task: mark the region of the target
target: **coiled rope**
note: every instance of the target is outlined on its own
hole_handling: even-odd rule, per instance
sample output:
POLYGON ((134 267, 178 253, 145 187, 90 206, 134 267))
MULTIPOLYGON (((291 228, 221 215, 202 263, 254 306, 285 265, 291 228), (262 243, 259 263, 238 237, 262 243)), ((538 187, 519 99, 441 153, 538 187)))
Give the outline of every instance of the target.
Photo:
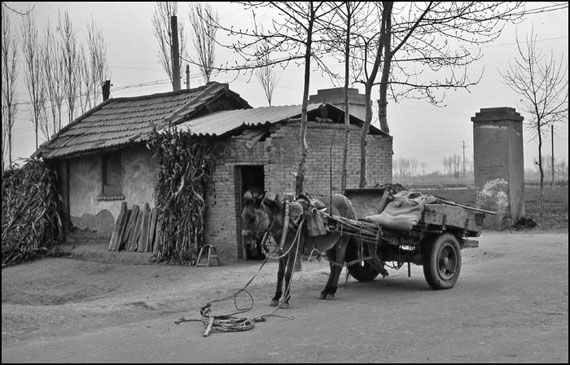
MULTIPOLYGON (((201 321, 205 327, 203 335, 205 337, 209 335, 211 331, 226 332, 235 332, 251 330, 254 327, 256 322, 264 322, 269 316, 278 317, 293 320, 294 316, 286 316, 274 314, 280 309, 282 304, 288 299, 288 296, 282 298, 275 310, 271 312, 252 319, 236 317, 235 315, 250 311, 254 305, 254 301, 253 297, 247 288, 258 274, 269 259, 279 260, 289 254, 292 248, 296 245, 296 251, 293 264, 295 265, 299 251, 300 241, 300 234, 304 218, 300 223, 292 243, 285 253, 277 256, 270 256, 268 251, 264 251, 266 256, 258 270, 249 280, 244 287, 233 294, 210 301, 200 309, 201 319, 187 319, 183 317, 173 323, 178 324, 184 322, 201 321), (212 315, 212 304, 233 299, 236 311, 232 313, 223 315, 212 315), (241 293, 245 293, 249 298, 251 303, 248 307, 240 308, 237 303, 237 298, 241 293)), ((267 231, 262 240, 261 244, 264 248, 264 243, 269 237, 269 231, 267 231)), ((291 279, 284 293, 289 293, 292 281, 291 279)), ((287 229, 284 228, 283 236, 287 229)))

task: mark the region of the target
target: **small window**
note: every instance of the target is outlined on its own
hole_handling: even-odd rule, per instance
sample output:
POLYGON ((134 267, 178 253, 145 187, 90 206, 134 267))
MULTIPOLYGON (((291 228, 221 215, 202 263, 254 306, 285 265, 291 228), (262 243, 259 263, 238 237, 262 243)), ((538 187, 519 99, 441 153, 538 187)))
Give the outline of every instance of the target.
POLYGON ((124 199, 122 185, 122 176, 121 155, 118 153, 104 154, 102 155, 101 164, 102 168, 101 171, 102 193, 100 198, 105 199, 124 199))

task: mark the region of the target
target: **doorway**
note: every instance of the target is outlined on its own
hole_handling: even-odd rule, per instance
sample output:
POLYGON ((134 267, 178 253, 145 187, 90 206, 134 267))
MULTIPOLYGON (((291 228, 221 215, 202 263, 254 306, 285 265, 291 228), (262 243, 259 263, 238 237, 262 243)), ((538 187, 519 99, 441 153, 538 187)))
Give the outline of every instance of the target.
POLYGON ((263 255, 259 241, 252 238, 248 238, 244 239, 241 234, 242 229, 241 224, 241 213, 244 207, 243 197, 245 192, 254 188, 265 192, 264 171, 264 165, 239 165, 235 167, 235 182, 236 204, 237 237, 238 245, 238 258, 246 260, 263 260, 263 255))

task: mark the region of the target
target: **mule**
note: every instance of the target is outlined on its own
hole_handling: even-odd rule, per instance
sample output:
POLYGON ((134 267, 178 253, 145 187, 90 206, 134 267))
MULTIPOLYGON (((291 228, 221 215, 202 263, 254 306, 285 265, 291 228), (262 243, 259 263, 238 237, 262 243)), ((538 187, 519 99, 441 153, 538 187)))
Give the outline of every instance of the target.
MULTIPOLYGON (((286 204, 290 204, 292 199, 270 193, 264 193, 253 191, 246 191, 244 195, 244 208, 241 214, 243 234, 254 234, 257 239, 261 239, 265 233, 270 233, 277 244, 281 244, 284 225, 288 225, 284 243, 282 248, 282 252, 289 250, 288 254, 280 258, 277 275, 277 285, 275 294, 270 303, 271 306, 277 306, 282 296, 281 308, 289 307, 290 291, 290 284, 296 256, 297 248, 291 246, 294 242, 300 219, 298 205, 302 207, 302 214, 305 218, 314 213, 314 209, 325 209, 326 213, 331 214, 331 208, 328 203, 315 199, 299 198, 293 201, 298 209, 292 209, 289 213, 289 224, 285 220, 286 204), (285 279, 285 292, 283 292, 283 279, 285 279)), ((345 253, 350 238, 341 236, 338 232, 330 232, 317 236, 309 236, 306 223, 301 228, 299 244, 304 241, 321 252, 325 252, 330 264, 330 271, 328 280, 325 287, 320 293, 320 299, 334 298, 345 259, 345 253)), ((332 214, 356 220, 356 213, 349 199, 340 194, 334 194, 331 199, 332 205, 332 214)))

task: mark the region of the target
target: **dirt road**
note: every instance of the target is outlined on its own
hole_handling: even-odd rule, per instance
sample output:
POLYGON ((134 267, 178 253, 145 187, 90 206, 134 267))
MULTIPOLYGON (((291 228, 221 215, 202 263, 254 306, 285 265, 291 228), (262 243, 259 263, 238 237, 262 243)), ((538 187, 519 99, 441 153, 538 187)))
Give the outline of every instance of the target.
MULTIPOLYGON (((316 298, 326 281, 329 266, 324 262, 304 262, 304 271, 294 274, 292 307, 276 312, 295 319, 271 317, 247 332, 215 333, 202 337, 203 325, 198 322, 173 323, 180 318, 199 318, 199 308, 210 300, 230 294, 242 287, 257 270, 260 265, 251 263, 205 268, 152 265, 118 265, 68 259, 47 259, 2 270, 2 362, 563 362, 568 363, 568 230, 561 233, 532 232, 528 233, 486 232, 479 238, 480 248, 463 250, 463 267, 458 283, 452 290, 434 291, 427 286, 421 267, 412 265, 412 278, 407 278, 407 269, 391 270, 388 278, 362 284, 351 278, 344 287, 344 272, 336 299, 323 301, 316 298)), ((254 309, 242 315, 251 318, 273 311, 267 304, 274 290, 276 263, 266 265, 250 287, 255 303, 254 309)), ((213 307, 217 315, 235 310, 232 301, 213 307)), ((238 303, 245 306, 248 301, 244 295, 238 303)))

